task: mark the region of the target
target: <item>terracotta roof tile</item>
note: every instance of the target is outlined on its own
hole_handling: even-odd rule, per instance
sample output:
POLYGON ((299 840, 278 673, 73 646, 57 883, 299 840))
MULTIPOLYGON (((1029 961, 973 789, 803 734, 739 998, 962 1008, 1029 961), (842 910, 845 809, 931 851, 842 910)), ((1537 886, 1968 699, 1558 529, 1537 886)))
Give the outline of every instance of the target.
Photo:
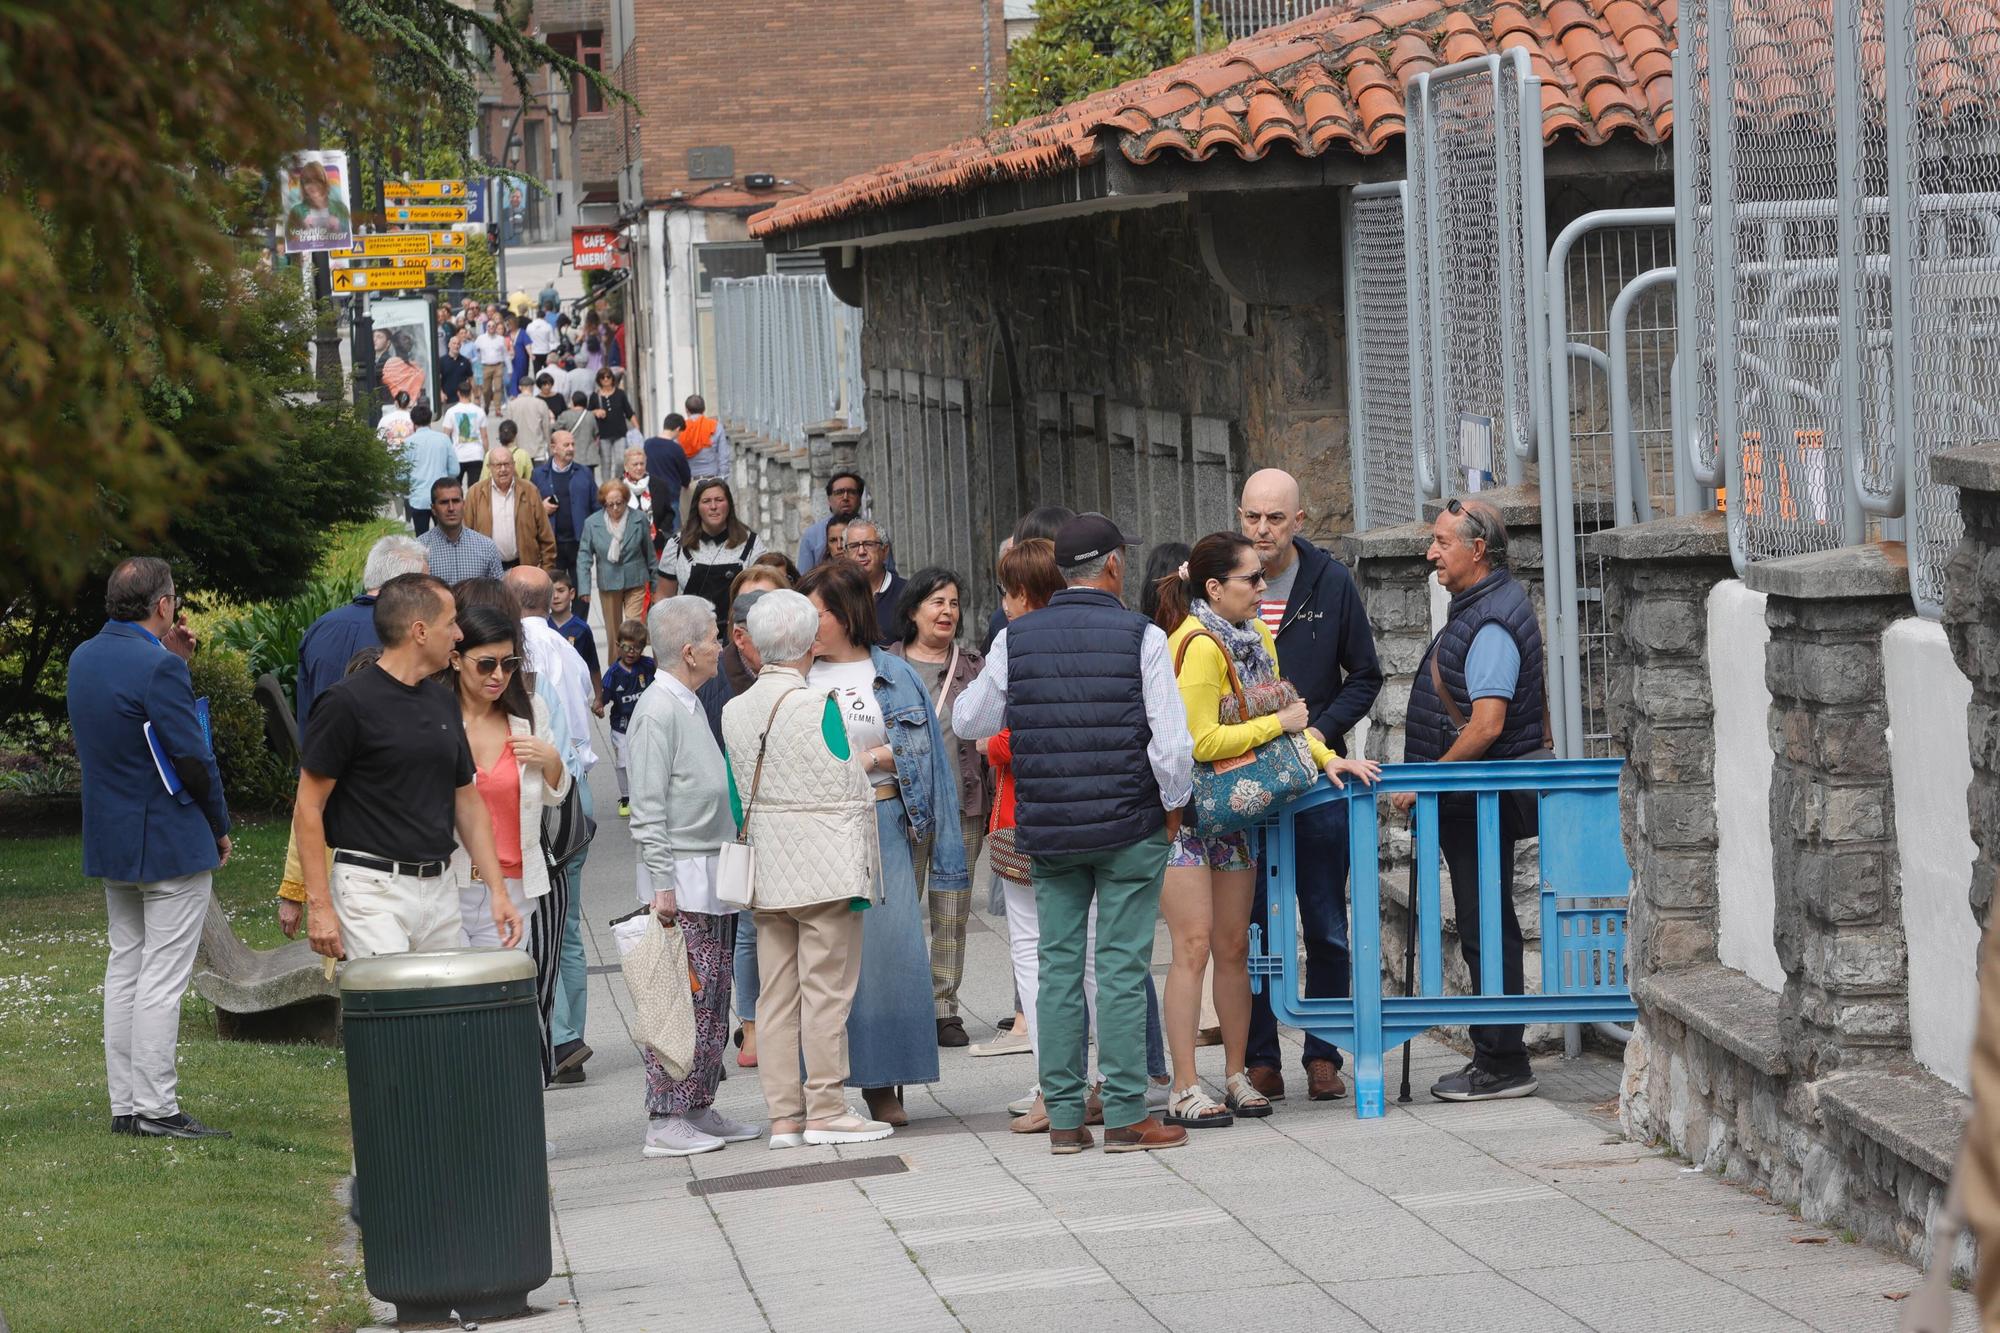
MULTIPOLYGON (((1116 151, 1133 164, 1228 155, 1252 161, 1274 152, 1374 154, 1404 133, 1403 92, 1417 75, 1456 61, 1515 46, 1527 50, 1543 86, 1543 136, 1570 135, 1592 146, 1624 131, 1649 144, 1663 143, 1672 119, 1671 51, 1677 0, 1337 0, 1308 16, 1035 117, 790 199, 751 219, 752 234, 762 236, 924 199, 971 192, 987 184, 1058 175, 1116 151)), ((1764 106, 1798 115, 1812 111, 1812 89, 1832 75, 1826 0, 1807 0, 1805 8, 1816 26, 1806 38, 1744 17, 1738 24, 1768 46, 1761 56, 1746 39, 1739 53, 1739 69, 1769 74, 1755 89, 1764 106)), ((1926 33, 1948 43, 1928 67, 1929 84, 1960 90, 1967 65, 1958 52, 2000 38, 2000 19, 1958 16, 1948 32, 1933 18, 1926 33)))

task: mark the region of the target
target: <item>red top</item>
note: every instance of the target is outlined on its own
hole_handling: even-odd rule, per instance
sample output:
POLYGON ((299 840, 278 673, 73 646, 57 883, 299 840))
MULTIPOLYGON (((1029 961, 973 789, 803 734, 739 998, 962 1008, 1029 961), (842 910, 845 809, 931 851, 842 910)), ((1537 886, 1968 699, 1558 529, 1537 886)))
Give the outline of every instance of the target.
POLYGON ((492 823, 497 856, 504 876, 518 879, 522 872, 520 816, 520 769, 510 750, 503 748, 493 767, 476 772, 475 784, 488 809, 492 823))
POLYGON ((986 758, 997 777, 997 789, 989 825, 989 833, 1014 827, 1016 823, 1015 782, 1011 767, 1011 729, 1004 729, 989 739, 986 758))

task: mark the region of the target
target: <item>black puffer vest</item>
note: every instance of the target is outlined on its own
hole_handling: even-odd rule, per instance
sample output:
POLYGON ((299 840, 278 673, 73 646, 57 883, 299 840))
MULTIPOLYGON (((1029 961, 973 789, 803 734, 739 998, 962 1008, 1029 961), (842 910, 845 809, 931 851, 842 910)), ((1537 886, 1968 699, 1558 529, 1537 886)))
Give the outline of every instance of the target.
POLYGON ((1024 853, 1041 856, 1110 850, 1134 843, 1165 827, 1161 798, 1146 751, 1152 735, 1146 716, 1141 668, 1141 646, 1148 622, 1106 591, 1074 587, 1055 594, 1049 605, 1007 626, 1008 676, 1007 724, 1011 731, 1019 846, 1024 853))
POLYGON ((1520 672, 1501 733, 1482 758, 1497 760, 1528 756, 1544 749, 1544 650, 1541 629, 1528 592, 1506 569, 1494 571, 1451 601, 1447 622, 1432 642, 1416 672, 1407 713, 1405 755, 1409 762, 1435 762, 1449 749, 1457 734, 1432 682, 1431 659, 1435 654, 1444 683, 1463 717, 1470 717, 1472 709, 1465 676, 1466 660, 1475 637, 1488 623, 1500 623, 1513 638, 1521 657, 1520 672))

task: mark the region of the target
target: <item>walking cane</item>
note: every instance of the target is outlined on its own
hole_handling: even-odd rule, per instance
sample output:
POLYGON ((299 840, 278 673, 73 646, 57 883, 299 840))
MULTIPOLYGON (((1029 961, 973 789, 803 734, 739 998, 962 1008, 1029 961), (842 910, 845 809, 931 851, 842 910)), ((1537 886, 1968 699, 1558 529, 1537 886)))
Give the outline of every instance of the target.
MULTIPOLYGON (((1416 841, 1412 836, 1411 859, 1406 898, 1405 960, 1404 997, 1411 997, 1414 993, 1415 940, 1417 910, 1417 888, 1416 841)), ((1412 1039, 1404 1042, 1402 1047, 1401 1080, 1397 1101, 1401 1104, 1412 1101, 1410 1074, 1412 1039)))

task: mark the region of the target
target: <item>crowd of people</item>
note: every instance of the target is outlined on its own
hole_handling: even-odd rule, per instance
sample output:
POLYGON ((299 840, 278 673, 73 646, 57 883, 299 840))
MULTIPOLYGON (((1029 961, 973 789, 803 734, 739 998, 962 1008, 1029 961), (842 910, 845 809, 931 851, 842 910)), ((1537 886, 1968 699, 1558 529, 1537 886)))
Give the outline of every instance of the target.
MULTIPOLYGON (((939 1048, 965 1047, 964 953, 974 865, 985 855, 1013 966, 1003 1032, 974 1054, 1033 1053, 1037 1076, 1012 1109, 1017 1132, 1046 1135, 1052 1152, 1126 1152, 1176 1147, 1193 1131, 1271 1115, 1288 1094, 1271 1004, 1249 988, 1248 941, 1263 917, 1255 835, 1229 815, 1246 768, 1303 766, 1306 780, 1372 784, 1380 770, 1349 747, 1384 683, 1368 621, 1347 568, 1306 539, 1298 482, 1277 469, 1248 478, 1234 530, 1154 546, 1138 573, 1133 539, 1104 515, 1043 506, 1022 516, 997 560, 1001 609, 975 634, 964 575, 935 566, 901 576, 859 474, 843 469, 826 483, 827 510, 786 557, 740 521, 726 480, 693 472, 728 446, 694 399, 606 479, 578 458, 573 427, 551 428, 545 458, 514 456, 532 430, 502 431, 475 481, 454 470, 425 484, 429 522, 370 551, 362 595, 318 621, 300 646, 301 771, 280 923, 330 959, 470 945, 528 949, 538 968, 547 1084, 584 1080, 586 995, 578 889, 590 850, 557 830, 592 812, 593 718, 603 718, 636 857, 635 912, 681 932, 695 982, 695 1056, 679 1073, 645 1056, 646 1156, 684 1156, 767 1135, 771 1149, 881 1139, 908 1122, 904 1090, 940 1078, 939 1048), (713 1103, 731 1038, 763 1084, 769 1131, 725 1117, 713 1103), (686 489, 685 513, 626 484, 634 469, 686 489), (1223 1048, 1222 1080, 1207 1087, 1195 1068, 1206 1027, 1223 1048), (1153 986, 1153 940, 1162 920, 1172 945, 1163 989, 1153 986), (752 853, 755 874, 740 883, 726 847, 752 853)), ((189 916, 228 847, 227 805, 192 712, 185 658, 193 650, 164 564, 134 559, 114 573, 106 629, 71 662, 71 700, 115 698, 115 709, 72 707, 86 778, 86 872, 104 878, 113 924, 105 1029, 115 1129, 149 1134, 210 1134, 175 1102, 169 996, 187 984, 189 916), (162 760, 139 767, 123 726, 151 722, 162 760), (164 831, 135 840, 114 825, 137 818, 164 831)), ((1411 689, 1408 757, 1447 761, 1527 755, 1542 746, 1541 637, 1495 510, 1465 499, 1438 517, 1429 554, 1452 608, 1411 689)), ((1348 993, 1346 802, 1329 802, 1299 820, 1298 898, 1308 997, 1348 993)), ((1474 1028, 1474 1057, 1431 1091, 1456 1102, 1532 1094, 1535 1084, 1518 1026, 1474 1028)), ((1470 799, 1443 798, 1439 826, 1467 964, 1479 974, 1477 839, 1470 799)), ((1311 1100, 1344 1097, 1341 1052, 1308 1036, 1301 1071, 1311 1100)), ((1504 885, 1500 936, 1507 989, 1521 989, 1521 935, 1504 885)), ((412 412, 405 448, 441 455, 456 436, 412 412)), ((1499 862, 1532 827, 1532 810, 1508 811, 1499 862)))

